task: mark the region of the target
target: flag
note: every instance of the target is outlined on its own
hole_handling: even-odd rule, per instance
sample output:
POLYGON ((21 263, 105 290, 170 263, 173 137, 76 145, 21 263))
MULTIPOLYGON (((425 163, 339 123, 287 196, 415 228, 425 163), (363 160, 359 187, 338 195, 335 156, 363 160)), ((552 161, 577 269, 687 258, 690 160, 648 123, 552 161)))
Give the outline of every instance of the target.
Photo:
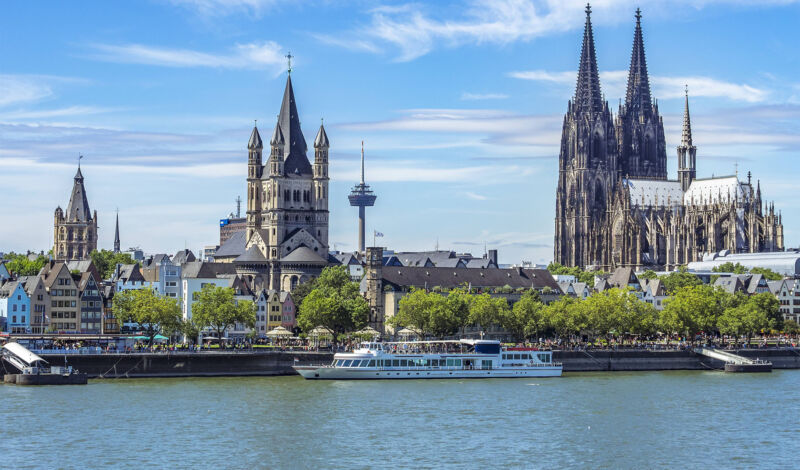
POLYGON ((375 231, 374 234, 375 237, 384 237, 384 234, 381 232, 375 231))

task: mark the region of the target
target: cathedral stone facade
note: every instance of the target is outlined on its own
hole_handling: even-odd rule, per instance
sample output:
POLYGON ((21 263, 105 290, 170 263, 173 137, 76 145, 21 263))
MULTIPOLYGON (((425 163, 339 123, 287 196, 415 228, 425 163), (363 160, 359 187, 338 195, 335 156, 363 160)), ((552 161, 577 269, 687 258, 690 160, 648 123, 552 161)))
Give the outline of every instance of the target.
POLYGON ((97 249, 97 212, 91 214, 84 186, 84 179, 79 165, 74 181, 69 203, 65 213, 60 206, 56 208, 54 216, 54 238, 53 255, 56 260, 62 261, 87 260, 91 252, 97 249))
POLYGON ((701 259, 704 253, 726 250, 739 253, 784 250, 781 215, 775 213, 774 204, 766 205, 762 200, 760 183, 754 189, 749 172, 746 181, 740 181, 738 175, 696 179, 696 148, 693 144, 687 90, 681 145, 677 148, 678 180, 668 180, 666 145, 662 119, 650 91, 641 25, 641 15, 638 9, 626 95, 615 119, 601 92, 589 6, 587 12, 575 97, 569 104, 563 123, 556 204, 554 261, 564 265, 609 270, 619 267, 671 269, 701 259))
POLYGON ((253 128, 248 144, 247 209, 243 253, 234 259, 237 273, 249 280, 251 287, 290 291, 298 284, 318 275, 328 263, 328 183, 328 153, 330 144, 324 128, 321 124, 314 142, 314 164, 309 163, 307 143, 301 129, 290 73, 287 80, 279 116, 269 143, 269 154, 265 165, 262 156, 264 145, 257 126, 253 128))

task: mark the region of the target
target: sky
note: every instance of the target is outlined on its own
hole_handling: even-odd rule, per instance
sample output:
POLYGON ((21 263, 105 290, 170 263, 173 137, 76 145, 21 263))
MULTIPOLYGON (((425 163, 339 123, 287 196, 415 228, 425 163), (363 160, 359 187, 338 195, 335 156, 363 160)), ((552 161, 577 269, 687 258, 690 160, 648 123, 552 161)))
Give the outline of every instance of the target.
MULTIPOLYGON (((366 179, 378 196, 375 207, 367 210, 367 230, 385 234, 377 243, 399 251, 449 249, 481 255, 485 248, 499 250, 500 263, 547 263, 552 259, 558 151, 562 120, 575 85, 585 14, 582 0, 479 0, 430 2, 319 0, 144 0, 125 2, 7 2, 0 18, 0 252, 51 249, 55 206, 67 207, 79 154, 91 209, 98 212, 100 249, 113 247, 115 210, 119 211, 122 246, 157 253, 217 244, 219 220, 236 210, 235 199, 246 192, 247 141, 255 119, 264 134, 271 135, 286 82, 288 53, 292 52, 292 78, 303 131, 310 148, 322 118, 330 140, 330 249, 355 250, 357 243, 357 208, 348 206, 347 195, 360 176, 360 146, 365 141, 366 179)), ((800 246, 800 192, 796 191, 800 150, 800 57, 796 52, 800 0, 597 0, 591 5, 602 91, 615 113, 623 96, 634 33, 636 7, 640 6, 651 85, 665 123, 669 177, 676 178, 676 147, 680 140, 684 84, 689 88, 698 177, 751 173, 783 216, 786 246, 800 246)))

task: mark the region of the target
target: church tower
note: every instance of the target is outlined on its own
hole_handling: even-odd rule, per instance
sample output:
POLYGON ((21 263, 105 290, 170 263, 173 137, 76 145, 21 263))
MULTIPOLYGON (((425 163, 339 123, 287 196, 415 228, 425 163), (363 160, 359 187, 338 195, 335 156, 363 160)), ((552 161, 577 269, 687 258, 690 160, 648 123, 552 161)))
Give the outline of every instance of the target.
POLYGON ((54 238, 53 255, 57 261, 88 260, 91 252, 97 250, 97 212, 91 213, 84 185, 84 180, 79 163, 75 177, 69 203, 65 212, 59 207, 55 210, 54 223, 54 238))
MULTIPOLYGON (((685 107, 683 121, 682 136, 681 145, 677 146, 678 164, 678 175, 682 190, 687 191, 692 182, 696 177, 696 147, 693 145, 690 118, 688 96, 688 85, 685 91, 685 107)), ((760 204, 760 185, 758 192, 760 204)))
POLYGON ((323 123, 321 124, 314 142, 315 156, 313 168, 313 193, 314 207, 317 212, 318 236, 321 242, 327 245, 328 227, 328 218, 329 214, 328 205, 328 191, 329 187, 328 164, 328 153, 330 145, 323 123))
POLYGON ((608 214, 608 202, 612 196, 618 179, 617 144, 612 114, 601 93, 591 20, 591 8, 587 4, 585 27, 575 97, 568 104, 568 109, 564 118, 559 159, 559 175, 556 208, 554 261, 567 266, 590 266, 606 264, 604 246, 607 236, 605 227, 608 214))
POLYGON ((246 238, 250 239, 253 234, 261 228, 261 178, 263 170, 262 161, 262 157, 263 143, 258 130, 257 126, 254 126, 248 144, 248 154, 247 203, 246 238))
POLYGON ((666 144, 662 119, 659 114, 657 104, 653 103, 650 90, 641 23, 641 12, 637 7, 636 14, 636 23, 625 102, 621 104, 616 122, 616 129, 620 156, 619 169, 621 177, 641 178, 667 180, 667 167, 666 144))

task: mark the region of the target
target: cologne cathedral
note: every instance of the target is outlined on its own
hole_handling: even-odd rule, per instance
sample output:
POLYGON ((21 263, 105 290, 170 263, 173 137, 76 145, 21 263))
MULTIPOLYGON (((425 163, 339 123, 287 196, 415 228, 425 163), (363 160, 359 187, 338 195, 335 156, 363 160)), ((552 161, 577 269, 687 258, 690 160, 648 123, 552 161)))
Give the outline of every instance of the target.
POLYGON ((591 10, 588 4, 575 96, 569 103, 563 122, 556 203, 554 260, 566 266, 611 270, 617 267, 669 269, 702 259, 703 254, 726 250, 737 253, 783 251, 783 228, 780 214, 776 214, 774 206, 763 201, 759 182, 754 187, 749 171, 745 182, 737 175, 707 178, 696 178, 696 148, 693 143, 687 89, 681 143, 677 148, 678 180, 667 179, 667 151, 662 118, 650 90, 643 40, 640 10, 636 11, 636 22, 626 94, 615 117, 601 92, 590 14, 591 10))

